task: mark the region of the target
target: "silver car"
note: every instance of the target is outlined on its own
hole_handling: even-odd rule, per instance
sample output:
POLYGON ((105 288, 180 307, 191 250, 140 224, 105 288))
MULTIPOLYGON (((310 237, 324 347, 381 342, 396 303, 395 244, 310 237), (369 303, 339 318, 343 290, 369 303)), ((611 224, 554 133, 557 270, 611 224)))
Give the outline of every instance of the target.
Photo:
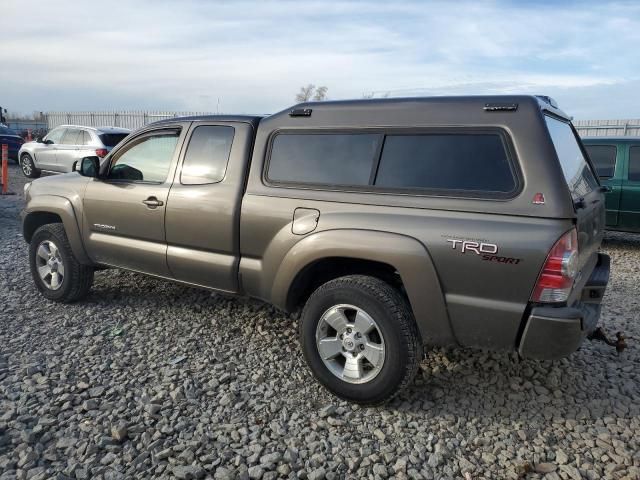
POLYGON ((62 125, 53 129, 43 138, 33 142, 26 143, 21 147, 18 157, 23 174, 30 178, 38 178, 42 171, 61 173, 71 172, 74 162, 88 156, 97 156, 103 159, 112 148, 125 138, 130 133, 129 129, 114 127, 91 127, 71 125, 62 125))

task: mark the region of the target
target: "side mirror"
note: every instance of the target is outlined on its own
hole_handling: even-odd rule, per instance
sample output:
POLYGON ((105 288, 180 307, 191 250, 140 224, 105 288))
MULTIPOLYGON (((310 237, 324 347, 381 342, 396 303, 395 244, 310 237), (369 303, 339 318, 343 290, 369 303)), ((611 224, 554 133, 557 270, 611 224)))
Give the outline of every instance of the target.
POLYGON ((73 166, 73 170, 79 172, 82 176, 95 178, 98 176, 100 167, 100 161, 99 157, 95 156, 88 156, 90 157, 85 157, 80 160, 79 169, 76 161, 73 166))

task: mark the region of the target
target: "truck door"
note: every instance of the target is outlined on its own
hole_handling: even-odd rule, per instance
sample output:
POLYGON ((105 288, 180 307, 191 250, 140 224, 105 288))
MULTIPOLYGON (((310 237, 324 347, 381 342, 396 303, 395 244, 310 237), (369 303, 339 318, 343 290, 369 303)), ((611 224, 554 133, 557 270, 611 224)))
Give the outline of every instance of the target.
MULTIPOLYGON (((92 179, 88 182, 84 199, 83 236, 88 253, 95 262, 166 277, 170 277, 166 259, 165 218, 167 199, 177 161, 177 146, 181 144, 184 137, 180 127, 164 126, 137 135, 118 148, 109 160, 109 170, 105 178, 92 179)), ((187 123, 182 130, 186 133, 187 123)))
POLYGON ((627 170, 625 178, 622 183, 622 192, 620 202, 620 215, 619 228, 625 230, 636 231, 640 231, 640 144, 637 145, 631 144, 628 151, 628 155, 627 170))
POLYGON ((253 129, 250 124, 239 122, 194 122, 190 129, 179 163, 179 167, 169 194, 166 211, 167 262, 174 279, 233 293, 238 290, 239 236, 240 208, 253 136, 253 129))
POLYGON ((605 195, 606 217, 606 226, 615 228, 618 224, 624 165, 623 158, 626 155, 622 144, 620 149, 614 144, 590 144, 584 146, 585 147, 595 167, 600 180, 601 184, 609 187, 612 190, 605 195))

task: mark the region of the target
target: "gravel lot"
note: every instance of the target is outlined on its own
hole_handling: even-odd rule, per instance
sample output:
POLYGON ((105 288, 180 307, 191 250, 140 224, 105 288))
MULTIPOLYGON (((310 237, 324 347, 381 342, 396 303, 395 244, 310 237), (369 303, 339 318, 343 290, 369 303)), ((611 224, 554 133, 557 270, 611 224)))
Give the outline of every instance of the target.
POLYGON ((613 258, 613 275, 605 301, 603 321, 608 332, 625 331, 630 348, 620 356, 603 343, 588 343, 570 358, 559 362, 522 361, 512 354, 493 354, 465 349, 430 351, 413 386, 383 408, 362 408, 335 399, 316 384, 303 361, 297 340, 295 322, 272 308, 250 300, 235 299, 114 270, 98 272, 92 293, 82 302, 66 306, 49 303, 37 294, 28 272, 27 249, 21 237, 19 219, 24 179, 14 164, 10 168, 14 196, 0 199, 0 479, 91 478, 368 478, 567 479, 640 479, 640 236, 609 234, 604 248, 613 258))

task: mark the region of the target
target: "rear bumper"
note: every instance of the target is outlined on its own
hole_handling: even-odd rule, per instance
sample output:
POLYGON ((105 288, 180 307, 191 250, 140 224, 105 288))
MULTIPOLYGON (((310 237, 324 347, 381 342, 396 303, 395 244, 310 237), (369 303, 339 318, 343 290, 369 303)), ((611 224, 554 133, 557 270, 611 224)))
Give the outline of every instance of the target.
POLYGON ((601 303, 608 283, 610 271, 610 257, 604 254, 598 254, 598 261, 591 275, 582 290, 580 299, 570 306, 564 307, 540 306, 533 307, 526 322, 518 350, 521 357, 537 359, 557 359, 565 357, 578 349, 586 337, 596 329, 600 317, 601 303))

